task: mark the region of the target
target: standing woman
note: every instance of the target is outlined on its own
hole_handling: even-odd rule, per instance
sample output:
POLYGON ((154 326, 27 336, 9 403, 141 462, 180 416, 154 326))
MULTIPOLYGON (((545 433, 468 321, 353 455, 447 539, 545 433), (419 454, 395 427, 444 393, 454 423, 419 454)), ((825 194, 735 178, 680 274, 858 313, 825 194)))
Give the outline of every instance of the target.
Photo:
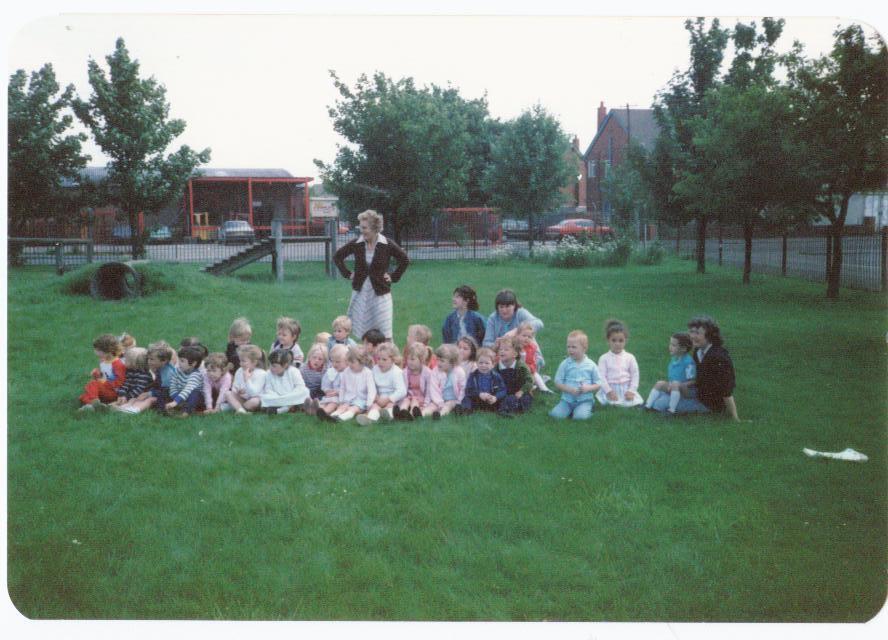
POLYGON ((383 223, 383 216, 372 210, 367 210, 358 215, 360 237, 346 244, 335 253, 334 262, 343 277, 351 280, 353 290, 347 314, 352 319, 352 333, 359 338, 371 329, 379 329, 388 340, 392 339, 393 305, 390 285, 399 280, 410 264, 407 255, 398 245, 381 234, 383 223), (354 271, 349 271, 345 264, 345 258, 354 255, 354 271), (393 272, 388 271, 392 258, 397 263, 393 272))

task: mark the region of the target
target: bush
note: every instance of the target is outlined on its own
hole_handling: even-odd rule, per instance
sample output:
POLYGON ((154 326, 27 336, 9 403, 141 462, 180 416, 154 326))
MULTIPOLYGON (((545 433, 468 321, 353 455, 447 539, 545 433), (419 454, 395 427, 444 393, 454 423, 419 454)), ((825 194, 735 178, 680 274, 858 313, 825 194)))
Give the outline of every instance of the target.
MULTIPOLYGON (((131 267, 142 276, 141 296, 146 296, 163 291, 170 291, 175 289, 175 281, 159 267, 145 263, 137 263, 131 267)), ((59 289, 61 293, 69 295, 90 295, 90 281, 102 263, 91 263, 69 272, 62 277, 59 283, 59 289)))
POLYGON ((620 238, 599 244, 592 255, 592 264, 598 266, 607 266, 614 267, 627 265, 633 249, 633 243, 628 237, 620 237, 620 238))
POLYGON ((507 244, 503 244, 494 247, 490 250, 487 257, 484 262, 485 264, 492 265, 501 264, 515 259, 521 257, 520 252, 513 248, 512 245, 507 244))
POLYGON ((663 260, 665 256, 665 248, 658 242, 653 242, 641 248, 637 247, 633 255, 633 260, 636 264, 645 265, 653 265, 660 264, 663 260))

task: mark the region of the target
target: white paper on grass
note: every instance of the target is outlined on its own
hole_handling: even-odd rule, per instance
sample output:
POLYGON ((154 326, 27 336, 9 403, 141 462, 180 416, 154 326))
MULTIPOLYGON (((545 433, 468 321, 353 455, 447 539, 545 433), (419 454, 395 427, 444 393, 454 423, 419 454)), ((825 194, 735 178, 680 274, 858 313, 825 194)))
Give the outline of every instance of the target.
POLYGON ((864 454, 857 451, 851 448, 847 448, 840 452, 824 452, 812 450, 813 449, 803 448, 803 453, 810 457, 823 457, 849 461, 862 462, 868 461, 868 457, 864 454))

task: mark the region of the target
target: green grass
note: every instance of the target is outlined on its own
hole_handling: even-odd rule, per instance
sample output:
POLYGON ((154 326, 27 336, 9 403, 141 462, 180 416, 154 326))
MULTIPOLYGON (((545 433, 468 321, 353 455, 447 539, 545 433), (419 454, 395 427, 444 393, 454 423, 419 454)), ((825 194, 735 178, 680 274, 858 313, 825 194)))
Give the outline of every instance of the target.
POLYGON ((142 618, 475 620, 865 621, 879 611, 886 597, 886 308, 884 296, 844 290, 838 303, 824 300, 821 285, 753 275, 753 285, 744 289, 733 271, 713 269, 701 278, 684 261, 670 260, 657 267, 563 270, 524 264, 416 263, 395 288, 395 332, 400 343, 409 323, 425 322, 437 335, 455 285, 471 283, 488 311, 497 289, 511 285, 528 308, 547 322, 539 339, 553 373, 569 329, 586 329, 596 358, 607 348, 601 332, 608 316, 626 320, 631 332, 628 348, 639 359, 644 394, 665 371, 668 335, 702 311, 719 319, 737 370, 740 425, 709 417, 669 421, 640 412, 601 409, 584 425, 547 419, 555 398, 544 398, 529 415, 508 422, 487 416, 366 428, 324 425, 302 416, 215 416, 175 422, 158 416, 78 415, 76 399, 94 364, 90 342, 98 333, 128 331, 142 343, 197 334, 214 350, 224 349, 229 321, 242 314, 253 320, 255 342, 268 346, 278 315, 295 315, 303 323, 303 348, 347 306, 349 287, 324 278, 321 265, 290 265, 284 286, 274 284, 265 265, 231 278, 213 278, 185 265, 162 268, 177 288, 134 301, 102 302, 61 294, 59 278, 46 269, 13 269, 9 274, 8 589, 15 606, 31 618, 142 618), (807 459, 802 447, 834 451, 852 447, 869 455, 867 464, 807 459))

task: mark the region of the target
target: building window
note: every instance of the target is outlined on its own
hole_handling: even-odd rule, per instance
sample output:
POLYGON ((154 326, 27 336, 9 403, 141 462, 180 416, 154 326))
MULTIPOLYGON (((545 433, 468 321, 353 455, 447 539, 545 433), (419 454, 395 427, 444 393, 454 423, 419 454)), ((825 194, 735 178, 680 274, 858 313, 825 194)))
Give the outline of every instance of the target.
POLYGON ((596 161, 593 159, 587 161, 587 173, 588 177, 593 178, 597 177, 596 172, 596 161))
POLYGON ((603 178, 606 179, 609 177, 610 171, 611 163, 609 160, 605 161, 604 162, 603 178))

